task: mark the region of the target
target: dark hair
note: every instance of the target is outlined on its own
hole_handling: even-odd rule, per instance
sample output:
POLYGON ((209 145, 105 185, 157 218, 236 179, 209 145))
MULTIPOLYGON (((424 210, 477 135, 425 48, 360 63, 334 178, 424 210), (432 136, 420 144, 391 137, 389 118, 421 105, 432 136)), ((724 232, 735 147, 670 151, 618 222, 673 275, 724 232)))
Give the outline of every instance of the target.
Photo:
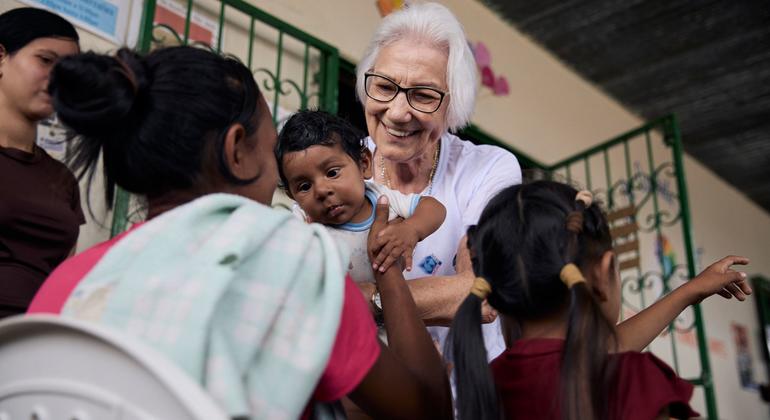
POLYGON ((287 189, 287 181, 283 169, 283 158, 287 153, 301 151, 316 145, 332 146, 339 144, 345 152, 356 162, 361 161, 365 148, 364 137, 363 133, 346 120, 340 117, 318 110, 305 110, 298 112, 289 118, 278 136, 275 152, 282 187, 287 189))
POLYGON ((10 10, 0 15, 0 43, 9 55, 14 53, 36 39, 50 37, 70 39, 79 42, 79 37, 73 25, 62 17, 48 11, 40 9, 25 7, 10 10))
POLYGON ((221 56, 206 50, 183 46, 156 50, 143 58, 126 49, 119 50, 116 56, 86 53, 63 58, 53 69, 49 89, 56 112, 63 122, 79 134, 71 161, 80 178, 88 171, 90 184, 99 155, 103 151, 107 204, 111 204, 115 184, 131 192, 153 197, 174 190, 192 187, 199 181, 205 164, 215 153, 219 171, 229 181, 236 184, 246 184, 254 180, 237 178, 230 169, 225 158, 223 145, 226 132, 235 123, 242 123, 248 136, 257 130, 257 113, 260 93, 249 69, 235 59, 221 56))
MULTIPOLYGON (((569 308, 568 327, 562 359, 560 408, 565 419, 606 418, 606 404, 602 404, 613 376, 607 362, 607 353, 615 343, 613 325, 604 317, 587 283, 579 283, 568 289, 560 279, 560 270, 570 262, 584 270, 601 259, 602 254, 612 248, 607 220, 596 203, 585 208, 582 201, 575 201, 577 191, 569 186, 550 181, 538 181, 528 184, 508 187, 496 195, 486 206, 477 225, 468 229, 468 242, 475 274, 486 279, 492 287, 487 302, 500 313, 520 320, 539 319, 569 308)), ((481 330, 481 299, 471 293, 459 308, 452 325, 450 342, 457 380, 457 405, 460 419, 499 419, 496 392, 487 360, 481 330)))

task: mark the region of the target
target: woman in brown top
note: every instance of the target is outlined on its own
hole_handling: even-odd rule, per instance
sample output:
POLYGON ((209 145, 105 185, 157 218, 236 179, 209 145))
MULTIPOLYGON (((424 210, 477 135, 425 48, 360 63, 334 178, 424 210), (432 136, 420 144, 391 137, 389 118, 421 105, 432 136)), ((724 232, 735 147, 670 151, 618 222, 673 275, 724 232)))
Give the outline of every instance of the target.
POLYGON ((71 23, 52 13, 35 8, 19 8, 0 14, 0 318, 24 312, 41 283, 53 269, 69 255, 74 248, 84 216, 81 210, 77 182, 71 171, 36 145, 37 123, 54 112, 47 90, 50 70, 59 58, 79 52, 78 35, 71 23))

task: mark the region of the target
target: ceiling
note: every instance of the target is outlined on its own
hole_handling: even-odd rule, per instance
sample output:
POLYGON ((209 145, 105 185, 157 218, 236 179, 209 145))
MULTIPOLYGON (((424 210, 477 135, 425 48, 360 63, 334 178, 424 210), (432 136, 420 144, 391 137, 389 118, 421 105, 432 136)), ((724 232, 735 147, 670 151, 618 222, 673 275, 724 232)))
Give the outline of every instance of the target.
POLYGON ((670 0, 544 0, 532 1, 482 0, 491 8, 521 31, 543 46, 578 73, 595 84, 630 110, 648 120, 671 113, 678 117, 686 151, 770 213, 770 2, 744 0, 706 1, 670 0))

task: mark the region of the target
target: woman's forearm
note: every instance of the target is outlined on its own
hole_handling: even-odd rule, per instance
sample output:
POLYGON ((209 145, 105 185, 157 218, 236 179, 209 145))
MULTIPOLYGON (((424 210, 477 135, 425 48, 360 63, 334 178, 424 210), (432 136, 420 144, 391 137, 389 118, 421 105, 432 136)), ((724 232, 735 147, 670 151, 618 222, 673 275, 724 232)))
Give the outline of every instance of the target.
POLYGON ((468 272, 453 275, 425 277, 412 280, 407 283, 416 305, 418 314, 427 326, 449 326, 456 312, 463 300, 467 297, 473 283, 473 274, 468 272))

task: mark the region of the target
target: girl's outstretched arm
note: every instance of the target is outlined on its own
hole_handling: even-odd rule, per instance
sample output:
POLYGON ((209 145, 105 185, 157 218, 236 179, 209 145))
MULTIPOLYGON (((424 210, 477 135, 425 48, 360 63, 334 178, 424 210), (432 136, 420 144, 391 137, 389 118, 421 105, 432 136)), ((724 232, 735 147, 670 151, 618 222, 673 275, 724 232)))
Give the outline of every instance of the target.
POLYGON ((683 311, 689 306, 697 303, 714 294, 718 294, 728 299, 734 296, 741 301, 745 300, 747 295, 753 293, 746 279, 746 273, 733 270, 729 267, 735 264, 744 266, 750 262, 747 258, 738 256, 727 256, 708 267, 700 274, 632 317, 619 324, 617 328, 619 347, 619 351, 641 351, 646 347, 683 311))

